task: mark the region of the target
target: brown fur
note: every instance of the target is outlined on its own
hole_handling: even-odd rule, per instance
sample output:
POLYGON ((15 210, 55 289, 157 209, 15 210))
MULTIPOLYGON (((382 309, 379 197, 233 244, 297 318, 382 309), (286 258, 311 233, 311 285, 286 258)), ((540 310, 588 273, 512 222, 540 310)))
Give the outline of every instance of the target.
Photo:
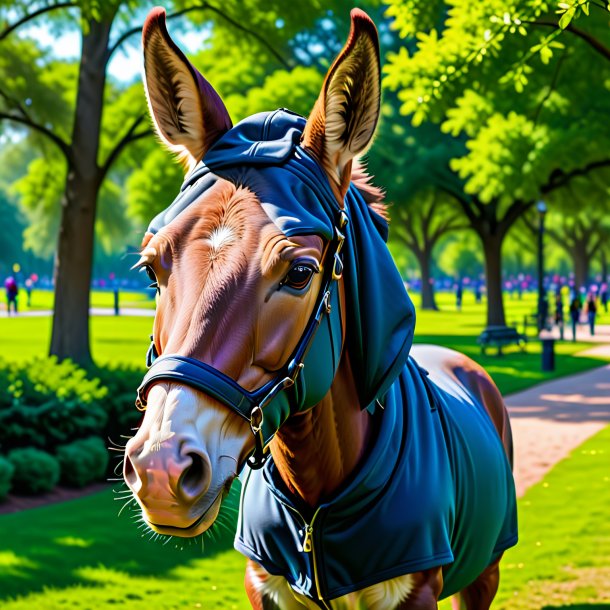
MULTIPOLYGON (((154 331, 158 353, 170 352, 193 357, 217 368, 251 391, 270 379, 291 354, 311 314, 320 286, 321 273, 314 277, 310 290, 296 297, 278 289, 292 262, 303 255, 323 266, 326 246, 318 236, 296 236, 286 239, 265 214, 257 198, 250 191, 221 180, 155 236, 145 236, 143 264, 150 264, 158 278, 160 293, 154 331)), ((382 191, 372 185, 364 169, 354 161, 372 141, 379 114, 380 100, 379 50, 375 25, 362 11, 354 8, 349 40, 329 71, 303 134, 303 145, 311 151, 326 171, 340 206, 351 179, 373 210, 387 217, 382 191)), ((291 492, 313 508, 332 495, 349 479, 367 450, 375 433, 369 413, 360 409, 348 353, 344 352, 330 393, 307 413, 292 416, 277 433, 270 447, 278 472, 291 492)), ((169 38, 162 9, 154 9, 143 29, 149 104, 160 137, 192 165, 231 124, 220 99, 169 38)), ((483 402, 510 456, 512 449, 508 421, 500 393, 480 367, 464 356, 449 351, 426 364, 432 375, 449 376, 483 402)), ((169 491, 157 484, 154 502, 163 505, 180 496, 180 485, 195 453, 182 454, 181 442, 192 442, 193 431, 199 433, 197 416, 188 415, 191 438, 172 429, 168 418, 162 431, 147 413, 146 424, 128 446, 126 461, 148 442, 147 427, 163 433, 163 452, 172 458, 173 476, 169 491)), ((405 577, 410 589, 405 599, 394 604, 392 610, 433 610, 442 589, 442 566, 405 577)), ((499 571, 496 563, 461 593, 466 610, 487 610, 496 591, 499 571)), ((254 609, 278 610, 260 591, 265 579, 275 579, 250 562, 246 574, 246 591, 254 609)), ((156 460, 158 479, 164 475, 160 449, 153 457, 150 451, 140 467, 145 478, 152 459, 156 460)), ((252 436, 247 434, 239 452, 226 456, 238 462, 252 446, 252 436)), ((222 411, 224 407, 202 396, 190 403, 222 411)), ((226 420, 237 420, 245 430, 246 422, 234 413, 227 413, 226 420)), ((126 480, 137 481, 136 473, 126 473, 126 480)), ((203 460, 207 447, 196 446, 203 460)), ((169 407, 177 418, 178 402, 169 407)))

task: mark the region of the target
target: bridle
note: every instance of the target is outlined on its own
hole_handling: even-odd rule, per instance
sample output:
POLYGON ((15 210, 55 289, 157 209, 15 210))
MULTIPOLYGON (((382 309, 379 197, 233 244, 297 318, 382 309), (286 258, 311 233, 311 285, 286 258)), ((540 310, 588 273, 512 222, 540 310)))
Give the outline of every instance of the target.
POLYGON ((323 266, 324 272, 322 284, 311 316, 302 335, 289 359, 273 378, 255 391, 248 391, 221 371, 197 359, 174 354, 158 355, 153 341, 147 353, 147 362, 149 369, 137 391, 136 407, 142 411, 146 408, 148 392, 154 384, 160 381, 175 381, 206 393, 228 407, 249 422, 255 443, 254 450, 246 462, 252 469, 259 469, 264 465, 269 455, 269 443, 283 422, 291 415, 312 408, 328 391, 338 367, 342 345, 342 329, 338 283, 343 273, 342 249, 345 241, 345 232, 348 222, 347 211, 339 210, 334 227, 334 237, 328 247, 325 259, 332 264, 323 266), (319 365, 319 360, 330 358, 329 370, 319 371, 313 364, 319 365))

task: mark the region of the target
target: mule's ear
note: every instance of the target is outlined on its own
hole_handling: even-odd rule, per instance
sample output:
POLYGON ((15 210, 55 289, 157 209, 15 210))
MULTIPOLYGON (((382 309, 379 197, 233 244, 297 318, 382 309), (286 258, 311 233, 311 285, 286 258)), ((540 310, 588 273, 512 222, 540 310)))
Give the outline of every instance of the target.
POLYGON ((361 9, 352 9, 351 14, 351 27, 348 39, 343 49, 332 65, 326 77, 319 97, 308 119, 303 135, 303 144, 312 151, 329 175, 333 188, 342 202, 349 185, 352 159, 364 152, 372 140, 380 113, 380 58, 377 30, 371 19, 361 9))
POLYGON ((177 154, 188 171, 194 167, 213 143, 224 133, 232 127, 229 115, 221 99, 214 89, 191 64, 170 37, 166 27, 165 10, 158 6, 149 13, 143 28, 143 38, 145 89, 151 115, 157 132, 168 148, 177 154))

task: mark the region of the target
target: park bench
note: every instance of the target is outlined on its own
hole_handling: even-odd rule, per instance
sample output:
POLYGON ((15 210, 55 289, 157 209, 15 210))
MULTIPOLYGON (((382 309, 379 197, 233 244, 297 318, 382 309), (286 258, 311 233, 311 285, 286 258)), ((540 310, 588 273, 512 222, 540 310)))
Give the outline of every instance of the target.
POLYGON ((482 354, 484 354, 487 347, 492 345, 498 348, 497 355, 502 355, 502 347, 514 344, 520 346, 523 351, 527 338, 526 336, 518 332, 516 328, 505 326, 489 326, 480 335, 477 340, 481 347, 482 354))
POLYGON ((524 315, 523 320, 523 335, 526 336, 528 335, 528 329, 531 328, 535 329, 535 334, 537 337, 538 331, 538 317, 537 313, 528 314, 524 315))

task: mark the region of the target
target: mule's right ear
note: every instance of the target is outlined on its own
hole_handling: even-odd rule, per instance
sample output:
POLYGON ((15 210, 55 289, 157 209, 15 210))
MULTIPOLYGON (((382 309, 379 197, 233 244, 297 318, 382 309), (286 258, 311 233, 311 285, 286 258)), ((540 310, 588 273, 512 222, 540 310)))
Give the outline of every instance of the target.
POLYGON ((212 87, 192 65, 170 37, 166 27, 165 10, 157 6, 149 13, 143 28, 143 39, 145 87, 150 112, 157 132, 162 140, 179 158, 188 171, 198 163, 212 144, 223 134, 232 127, 231 119, 220 97, 212 87))

